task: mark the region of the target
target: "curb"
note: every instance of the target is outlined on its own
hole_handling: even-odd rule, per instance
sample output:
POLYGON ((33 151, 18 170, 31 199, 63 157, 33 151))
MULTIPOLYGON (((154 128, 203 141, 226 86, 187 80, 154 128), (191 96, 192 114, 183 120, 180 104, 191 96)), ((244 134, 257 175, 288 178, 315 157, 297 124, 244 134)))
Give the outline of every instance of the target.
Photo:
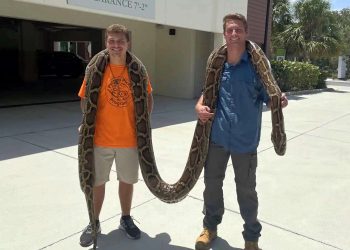
POLYGON ((331 92, 336 91, 332 88, 323 88, 321 89, 314 89, 306 90, 294 91, 286 92, 284 93, 288 96, 293 95, 301 95, 310 94, 314 94, 322 92, 331 92))

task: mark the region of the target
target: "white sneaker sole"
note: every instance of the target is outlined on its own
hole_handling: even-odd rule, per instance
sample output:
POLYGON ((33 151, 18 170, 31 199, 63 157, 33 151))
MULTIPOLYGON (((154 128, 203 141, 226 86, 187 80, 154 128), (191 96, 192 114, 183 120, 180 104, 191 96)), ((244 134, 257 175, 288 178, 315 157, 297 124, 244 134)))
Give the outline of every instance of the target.
POLYGON ((127 232, 123 226, 121 225, 119 225, 119 229, 120 229, 125 232, 126 236, 130 239, 135 240, 140 239, 141 235, 138 237, 133 237, 127 233, 127 232))

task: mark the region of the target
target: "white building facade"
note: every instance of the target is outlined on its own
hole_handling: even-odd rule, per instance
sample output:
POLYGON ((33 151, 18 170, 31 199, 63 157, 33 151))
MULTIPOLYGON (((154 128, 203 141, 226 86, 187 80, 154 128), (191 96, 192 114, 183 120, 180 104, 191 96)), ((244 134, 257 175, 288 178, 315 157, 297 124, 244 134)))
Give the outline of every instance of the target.
POLYGON ((269 8, 269 0, 258 1, 253 0, 115 0, 1 0, 0 5, 0 17, 18 21, 19 31, 14 35, 8 35, 7 41, 0 42, 0 46, 10 49, 17 49, 19 58, 18 73, 22 79, 30 81, 35 79, 36 66, 33 62, 36 50, 52 50, 57 41, 90 41, 92 55, 104 48, 104 29, 111 24, 116 23, 125 25, 131 32, 131 49, 144 63, 148 71, 154 90, 154 94, 184 98, 195 98, 199 96, 204 79, 207 58, 213 48, 220 46, 223 42, 222 17, 228 13, 237 12, 247 16, 249 25, 255 22, 254 27, 257 31, 252 36, 256 42, 262 44, 266 41, 266 37, 260 39, 257 34, 261 32, 266 35, 268 30, 265 21, 269 8), (47 28, 41 29, 43 23, 55 24, 51 30, 47 28), (254 21, 256 9, 260 13, 260 20, 254 21), (76 31, 72 26, 81 28, 76 31), (262 25, 263 31, 258 26, 262 25))

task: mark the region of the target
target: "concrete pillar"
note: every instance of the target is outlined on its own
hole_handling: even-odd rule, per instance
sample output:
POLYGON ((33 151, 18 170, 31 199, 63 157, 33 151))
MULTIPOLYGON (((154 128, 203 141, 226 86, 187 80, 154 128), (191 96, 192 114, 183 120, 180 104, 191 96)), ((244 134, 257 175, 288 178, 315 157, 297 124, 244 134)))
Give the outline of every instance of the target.
POLYGON ((60 51, 61 49, 61 43, 56 41, 55 43, 54 41, 54 46, 53 50, 56 51, 60 51))
POLYGON ((217 48, 223 45, 225 42, 224 38, 222 33, 214 33, 214 44, 213 42, 214 48, 217 48))
POLYGON ((21 47, 20 69, 20 73, 21 77, 24 82, 32 82, 38 79, 37 71, 36 44, 37 31, 32 22, 28 21, 21 21, 21 43, 22 49, 21 47))

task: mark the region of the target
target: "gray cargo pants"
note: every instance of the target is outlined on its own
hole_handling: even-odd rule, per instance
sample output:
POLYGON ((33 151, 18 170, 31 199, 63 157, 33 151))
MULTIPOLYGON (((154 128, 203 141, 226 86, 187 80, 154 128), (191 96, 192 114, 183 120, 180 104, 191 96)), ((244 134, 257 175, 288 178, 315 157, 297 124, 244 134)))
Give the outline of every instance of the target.
POLYGON ((243 238, 247 241, 258 241, 262 227, 257 218, 258 210, 258 201, 257 192, 255 191, 256 183, 257 154, 256 152, 243 154, 231 153, 223 148, 223 147, 216 144, 210 143, 209 149, 204 171, 204 175, 205 189, 203 194, 204 198, 204 204, 203 213, 205 216, 203 220, 203 226, 211 230, 217 230, 217 225, 221 223, 224 212, 224 205, 223 192, 222 188, 228 161, 230 156, 234 170, 237 196, 238 203, 240 208, 240 213, 245 223, 244 224, 243 238))

